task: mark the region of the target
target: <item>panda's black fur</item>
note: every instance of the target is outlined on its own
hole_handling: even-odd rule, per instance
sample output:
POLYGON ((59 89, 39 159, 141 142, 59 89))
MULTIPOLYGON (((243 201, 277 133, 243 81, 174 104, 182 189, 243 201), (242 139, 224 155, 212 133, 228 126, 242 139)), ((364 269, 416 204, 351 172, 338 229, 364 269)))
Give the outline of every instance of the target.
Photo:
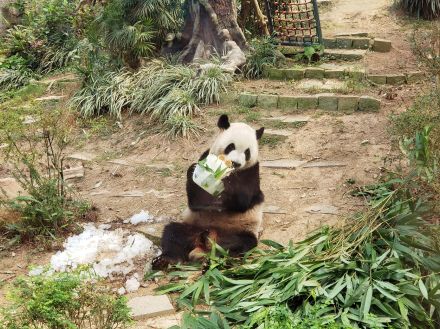
MULTIPOLYGON (((264 196, 260 188, 259 162, 255 161, 248 167, 239 170, 235 170, 223 180, 224 190, 218 198, 213 196, 194 183, 192 178, 196 163, 192 164, 187 171, 187 179, 186 188, 188 200, 188 218, 181 223, 174 222, 167 225, 164 229, 161 241, 162 254, 153 261, 153 269, 165 269, 167 265, 191 260, 194 252, 208 252, 210 245, 209 239, 213 240, 220 246, 229 251, 229 255, 236 256, 244 253, 257 246, 258 240, 258 227, 261 223, 262 213, 261 207, 264 201, 264 196)), ((218 126, 223 132, 230 128, 229 118, 223 114, 219 119, 218 126)), ((257 143, 257 153, 258 149, 257 140, 261 138, 264 128, 254 132, 254 140, 248 142, 257 143)), ((211 150, 207 150, 200 157, 199 161, 207 157, 211 150)), ((246 161, 252 157, 246 153, 246 161)), ((241 124, 247 129, 251 129, 248 125, 241 124)), ((251 152, 249 148, 245 152, 251 152)))

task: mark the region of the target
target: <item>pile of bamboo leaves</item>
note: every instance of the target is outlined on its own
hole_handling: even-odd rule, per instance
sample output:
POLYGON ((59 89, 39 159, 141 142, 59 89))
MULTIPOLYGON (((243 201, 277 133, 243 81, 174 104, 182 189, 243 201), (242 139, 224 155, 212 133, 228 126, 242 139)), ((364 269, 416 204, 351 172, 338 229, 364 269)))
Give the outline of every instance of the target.
POLYGON ((262 241, 268 248, 253 250, 243 261, 230 258, 218 247, 209 255, 210 267, 194 282, 195 268, 179 267, 169 274, 173 282, 160 288, 160 293, 179 292, 178 304, 192 312, 185 315, 182 328, 300 328, 299 323, 310 317, 319 322, 318 328, 440 328, 440 252, 431 226, 421 216, 424 212, 422 203, 412 198, 405 188, 390 189, 400 182, 396 182, 378 187, 369 211, 350 218, 339 228, 324 228, 305 240, 286 247, 272 241, 262 241), (268 325, 270 311, 280 309, 288 310, 281 323, 268 325), (295 326, 295 319, 303 319, 295 326), (211 313, 211 319, 206 318, 206 313, 211 313))

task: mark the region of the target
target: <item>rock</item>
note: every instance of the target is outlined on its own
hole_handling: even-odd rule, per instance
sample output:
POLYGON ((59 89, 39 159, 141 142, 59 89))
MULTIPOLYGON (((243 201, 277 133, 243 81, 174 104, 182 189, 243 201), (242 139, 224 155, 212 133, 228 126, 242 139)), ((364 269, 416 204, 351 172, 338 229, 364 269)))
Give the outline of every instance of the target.
POLYGON ((360 111, 379 111, 381 103, 380 100, 374 98, 369 96, 362 96, 359 98, 358 109, 360 111))
POLYGON ((279 96, 277 95, 270 95, 260 94, 259 96, 258 94, 257 103, 258 107, 265 109, 277 108, 278 106, 278 102, 279 96))
POLYGON ((403 75, 398 74, 394 74, 392 75, 387 75, 386 79, 386 83, 392 85, 399 85, 404 84, 406 83, 406 79, 405 75, 401 74, 403 75))
POLYGON ((332 70, 325 70, 324 77, 327 79, 343 79, 345 75, 345 70, 341 69, 336 69, 332 70))
POLYGON ((325 111, 336 111, 338 108, 338 96, 334 95, 320 95, 318 98, 318 108, 325 111))
POLYGON ((336 40, 337 44, 337 48, 342 49, 351 49, 353 44, 353 42, 352 38, 342 37, 337 37, 336 40))
POLYGON ((318 161, 316 162, 305 162, 307 163, 301 166, 303 168, 324 168, 339 167, 343 167, 347 166, 347 165, 343 163, 327 161, 323 161, 319 162, 318 161))
POLYGON ((300 80, 304 78, 305 74, 305 70, 303 69, 285 69, 284 72, 284 77, 289 80, 300 80))
POLYGON ((369 38, 353 38, 352 43, 353 41, 352 48, 357 49, 369 49, 370 47, 370 43, 371 39, 369 38))
POLYGON ((321 68, 307 68, 305 71, 305 78, 312 79, 323 79, 324 77, 325 70, 321 68))
POLYGON ((391 51, 392 44, 391 41, 383 39, 375 38, 374 41, 372 49, 377 52, 387 52, 391 51))
POLYGON ((381 84, 386 84, 387 80, 387 76, 385 75, 368 75, 368 79, 372 82, 376 84, 383 85, 381 84))
POLYGON ((359 97, 355 96, 339 96, 338 99, 338 109, 339 111, 351 113, 357 110, 358 106, 359 97))
POLYGON ((23 124, 26 125, 28 125, 39 121, 39 119, 33 116, 25 116, 23 120, 23 124))
POLYGON ((347 85, 344 81, 332 79, 308 79, 300 81, 296 84, 296 88, 301 89, 316 91, 317 89, 320 90, 329 90, 342 89, 347 85))
POLYGON ((298 110, 303 110, 314 109, 318 108, 318 97, 314 96, 310 96, 304 95, 306 96, 298 96, 296 97, 298 110))
POLYGON ((292 135, 293 133, 292 131, 285 129, 265 129, 264 133, 270 135, 281 136, 288 137, 292 135))
POLYGON ((337 48, 337 42, 336 38, 324 38, 323 40, 323 44, 325 48, 332 49, 337 48))
POLYGON ((241 93, 239 97, 239 103, 241 106, 248 107, 252 107, 256 106, 257 102, 257 95, 246 93, 241 93))
POLYGON ((27 194, 15 178, 10 177, 6 178, 0 179, 0 199, 6 197, 6 199, 13 199, 19 196, 27 195, 27 194))
POLYGON ((94 154, 83 152, 78 152, 80 153, 75 153, 68 156, 67 157, 67 158, 77 160, 83 161, 87 161, 89 162, 96 158, 96 155, 94 154))
POLYGON ((296 160, 285 159, 282 159, 278 160, 274 160, 262 161, 260 164, 261 166, 266 168, 283 169, 295 169, 306 163, 306 161, 296 160))
POLYGON ((278 102, 278 107, 281 109, 291 111, 296 111, 298 107, 297 104, 298 104, 298 100, 297 97, 293 96, 280 96, 278 102))
POLYGON ((76 178, 80 178, 84 177, 85 173, 85 170, 83 166, 78 166, 80 167, 69 168, 71 169, 65 169, 63 172, 64 176, 64 180, 68 180, 76 178))
POLYGON ((131 311, 131 314, 135 320, 139 320, 158 316, 171 314, 174 313, 174 309, 167 296, 165 295, 155 296, 151 296, 147 296, 135 297, 129 300, 127 304, 131 311))
POLYGON ((425 77, 425 73, 420 71, 415 71, 417 72, 411 72, 407 73, 406 78, 407 83, 412 83, 420 81, 424 79, 425 77))
POLYGON ((306 211, 306 212, 314 214, 324 214, 337 215, 338 213, 338 208, 335 207, 331 205, 320 204, 316 204, 304 210, 306 211))
POLYGON ((363 59, 365 55, 367 50, 359 49, 326 49, 325 52, 325 56, 329 57, 333 59, 340 60, 355 61, 363 59))

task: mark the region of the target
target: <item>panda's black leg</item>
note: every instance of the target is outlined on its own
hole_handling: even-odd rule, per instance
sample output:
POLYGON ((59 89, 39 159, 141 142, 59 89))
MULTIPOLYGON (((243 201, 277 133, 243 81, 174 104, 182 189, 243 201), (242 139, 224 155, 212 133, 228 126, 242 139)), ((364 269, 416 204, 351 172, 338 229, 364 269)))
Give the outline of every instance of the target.
POLYGON ((225 249, 229 251, 229 255, 233 256, 237 256, 241 255, 254 248, 258 245, 258 240, 256 236, 252 232, 244 231, 234 232, 236 233, 219 232, 218 240, 218 244, 225 249))
POLYGON ((166 269, 169 264, 175 264, 179 262, 184 262, 188 260, 188 256, 191 250, 193 250, 195 246, 197 234, 200 234, 200 229, 191 225, 183 223, 169 223, 164 229, 161 241, 162 254, 154 259, 152 264, 154 270, 161 270, 166 269))

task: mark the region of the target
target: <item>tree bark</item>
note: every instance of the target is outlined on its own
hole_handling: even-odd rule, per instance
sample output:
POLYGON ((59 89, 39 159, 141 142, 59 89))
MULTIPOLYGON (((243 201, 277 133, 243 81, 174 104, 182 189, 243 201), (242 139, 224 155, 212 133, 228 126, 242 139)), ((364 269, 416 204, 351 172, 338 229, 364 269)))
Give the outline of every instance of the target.
POLYGON ((244 52, 247 48, 247 43, 244 35, 237 21, 236 0, 190 0, 189 14, 187 18, 181 40, 184 46, 180 58, 182 62, 187 63, 199 60, 207 60, 213 55, 223 56, 225 70, 234 71, 245 63, 245 59, 244 52))

